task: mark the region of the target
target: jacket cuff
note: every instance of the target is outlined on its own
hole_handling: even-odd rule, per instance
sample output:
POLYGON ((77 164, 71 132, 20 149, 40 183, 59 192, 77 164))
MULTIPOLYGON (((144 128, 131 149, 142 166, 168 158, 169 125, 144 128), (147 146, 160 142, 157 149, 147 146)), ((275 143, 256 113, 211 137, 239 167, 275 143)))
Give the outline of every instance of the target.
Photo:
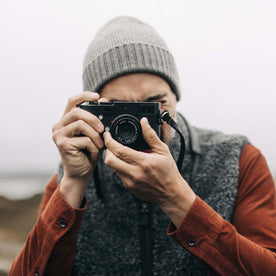
POLYGON ((210 206, 197 196, 192 206, 186 215, 177 230, 175 225, 171 222, 167 230, 167 235, 173 239, 193 254, 197 256, 202 259, 207 254, 210 247, 216 239, 222 227, 224 219, 210 207, 210 206))
POLYGON ((41 214, 40 219, 44 229, 49 237, 55 237, 55 240, 57 240, 66 233, 70 228, 72 232, 77 233, 80 227, 84 213, 87 207, 87 201, 85 197, 81 205, 82 208, 75 209, 70 206, 64 198, 60 191, 59 184, 51 197, 47 205, 41 214))

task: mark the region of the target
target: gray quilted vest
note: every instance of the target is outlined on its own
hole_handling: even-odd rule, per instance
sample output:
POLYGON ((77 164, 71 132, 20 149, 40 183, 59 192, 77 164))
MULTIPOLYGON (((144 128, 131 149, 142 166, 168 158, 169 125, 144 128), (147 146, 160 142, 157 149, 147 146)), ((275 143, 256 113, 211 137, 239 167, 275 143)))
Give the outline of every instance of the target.
MULTIPOLYGON (((153 204, 145 204, 136 198, 124 188, 119 178, 108 169, 102 160, 99 165, 99 175, 103 191, 103 198, 99 198, 96 192, 94 178, 90 183, 86 194, 88 205, 78 237, 77 250, 72 275, 128 275, 157 275, 174 275, 208 275, 207 271, 201 266, 197 259, 186 250, 166 235, 169 220, 159 207, 153 204)), ((231 222, 237 191, 239 168, 239 161, 241 153, 248 140, 244 136, 228 135, 219 132, 195 128, 189 125, 181 115, 177 113, 177 122, 184 134, 186 143, 186 153, 181 173, 196 194, 208 204, 225 219, 231 222)), ((172 140, 170 146, 171 152, 176 161, 180 150, 180 144, 178 134, 172 140)), ((59 177, 63 175, 61 169, 59 177)))

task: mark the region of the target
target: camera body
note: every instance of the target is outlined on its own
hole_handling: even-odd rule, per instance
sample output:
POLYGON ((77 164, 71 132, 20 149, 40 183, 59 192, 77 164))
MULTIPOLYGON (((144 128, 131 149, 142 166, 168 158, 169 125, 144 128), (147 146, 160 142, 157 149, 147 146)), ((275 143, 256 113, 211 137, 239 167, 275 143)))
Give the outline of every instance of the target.
POLYGON ((120 143, 136 150, 146 150, 151 149, 143 138, 140 120, 143 116, 147 118, 150 125, 155 131, 160 138, 160 126, 161 122, 160 113, 160 102, 123 102, 115 101, 113 102, 85 102, 80 105, 80 108, 85 110, 93 114, 99 118, 102 122, 106 131, 109 131, 114 139, 120 143))

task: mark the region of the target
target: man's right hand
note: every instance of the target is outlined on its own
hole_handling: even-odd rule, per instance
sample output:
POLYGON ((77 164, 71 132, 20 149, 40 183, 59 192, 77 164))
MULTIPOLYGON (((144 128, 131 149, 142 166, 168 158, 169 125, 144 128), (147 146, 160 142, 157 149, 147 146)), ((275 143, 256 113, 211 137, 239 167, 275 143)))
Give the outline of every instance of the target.
MULTIPOLYGON (((93 170, 97 164, 101 156, 104 143, 100 135, 104 131, 104 127, 101 121, 94 115, 77 107, 84 101, 95 101, 99 100, 99 94, 87 91, 80 94, 73 96, 69 99, 62 118, 52 127, 53 135, 53 139, 58 148, 61 158, 64 170, 64 175, 60 184, 60 190, 67 202, 74 208, 80 207, 84 194, 92 174, 93 170)), ((100 99, 100 101, 106 101, 106 99, 100 99)))

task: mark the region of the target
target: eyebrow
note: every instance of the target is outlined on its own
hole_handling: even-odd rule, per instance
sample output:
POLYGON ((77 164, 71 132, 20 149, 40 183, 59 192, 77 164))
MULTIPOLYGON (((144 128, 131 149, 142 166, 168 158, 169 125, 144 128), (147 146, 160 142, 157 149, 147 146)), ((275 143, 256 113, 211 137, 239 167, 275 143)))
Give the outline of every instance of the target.
MULTIPOLYGON (((156 101, 161 99, 167 95, 166 93, 162 93, 164 94, 159 94, 152 96, 148 97, 145 101, 145 102, 152 101, 156 101)), ((115 99, 113 98, 109 100, 112 102, 113 101, 118 101, 127 102, 127 101, 115 99)))
POLYGON ((158 94, 147 98, 146 101, 152 101, 159 100, 165 96, 166 96, 166 93, 162 94, 158 94))

